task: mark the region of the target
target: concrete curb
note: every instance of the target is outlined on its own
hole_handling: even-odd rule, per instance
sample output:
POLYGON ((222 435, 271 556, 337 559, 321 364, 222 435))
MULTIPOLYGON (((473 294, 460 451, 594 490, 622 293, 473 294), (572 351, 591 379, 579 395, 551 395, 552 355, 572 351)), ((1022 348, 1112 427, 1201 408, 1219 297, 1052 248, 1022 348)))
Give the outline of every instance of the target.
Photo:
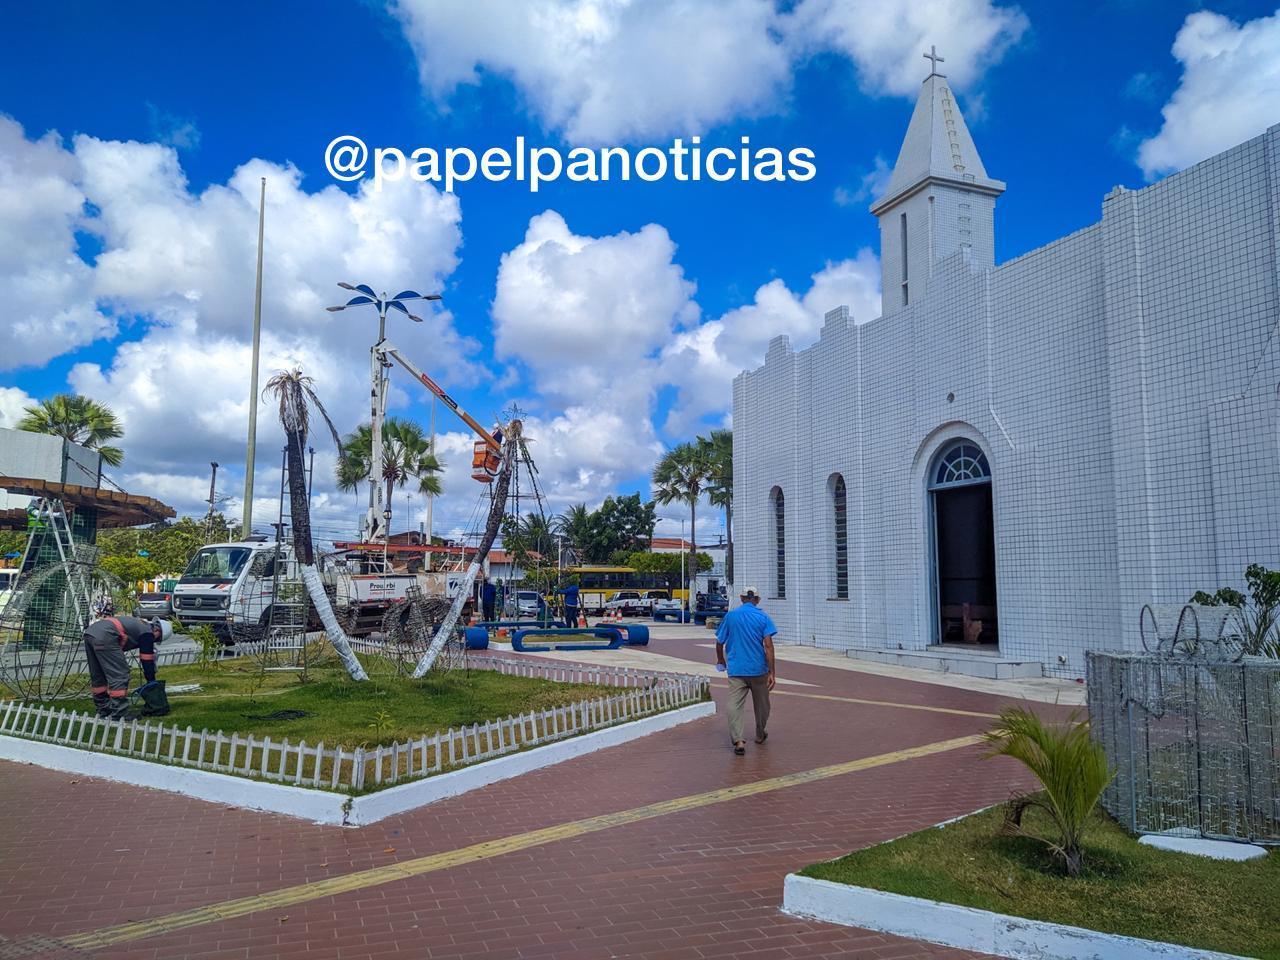
POLYGON ((30 764, 89 777, 96 777, 183 795, 210 802, 285 815, 327 825, 362 826, 573 758, 617 745, 714 714, 717 707, 710 701, 687 706, 395 786, 375 793, 354 797, 346 794, 254 780, 241 777, 0 735, 0 759, 30 764))
POLYGON ((1146 960, 1243 960, 1233 955, 1012 916, 791 874, 785 877, 783 911, 788 914, 877 931, 1016 960, 1146 960))

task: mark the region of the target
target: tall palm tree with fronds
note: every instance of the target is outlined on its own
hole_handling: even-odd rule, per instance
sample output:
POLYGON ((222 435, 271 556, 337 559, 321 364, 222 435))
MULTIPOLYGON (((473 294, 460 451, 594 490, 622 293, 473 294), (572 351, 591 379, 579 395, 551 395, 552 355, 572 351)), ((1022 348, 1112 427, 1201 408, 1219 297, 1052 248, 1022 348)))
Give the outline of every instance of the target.
POLYGON ((678 445, 664 454, 653 469, 652 478, 655 499, 664 505, 679 501, 689 505, 691 517, 689 543, 689 561, 686 565, 689 577, 687 602, 691 610, 696 594, 696 507, 711 474, 711 463, 704 445, 695 441, 678 445))
POLYGON ((341 444, 337 432, 313 386, 314 380, 296 368, 278 373, 265 384, 263 395, 273 397, 278 403, 280 420, 286 436, 286 460, 295 555, 310 598, 336 651, 354 680, 367 680, 368 676, 351 649, 350 639, 339 624, 315 564, 304 453, 306 449, 312 410, 320 416, 337 446, 341 444))
MULTIPOLYGON (((391 505, 393 488, 403 488, 411 480, 417 481, 417 489, 421 494, 441 495, 442 487, 438 474, 442 471, 442 465, 435 456, 430 439, 417 423, 393 417, 385 419, 383 427, 383 455, 381 468, 377 473, 385 484, 386 503, 391 505)), ((363 424, 341 441, 337 466, 337 486, 343 490, 356 490, 369 480, 372 452, 372 432, 370 424, 363 424)))
POLYGON ((123 450, 105 443, 123 436, 123 430, 115 413, 108 407, 81 395, 62 393, 25 408, 25 415, 17 424, 18 430, 56 436, 97 451, 105 463, 118 467, 123 461, 123 450))
POLYGON ((724 510, 726 537, 726 579, 731 585, 734 581, 732 516, 733 504, 733 438, 731 429, 713 430, 708 438, 699 437, 699 443, 703 444, 711 465, 706 487, 710 503, 724 510))
POLYGON ((585 503, 570 506, 565 512, 556 518, 553 524, 554 530, 564 538, 566 547, 576 556, 581 557, 584 553, 592 531, 592 514, 585 503))

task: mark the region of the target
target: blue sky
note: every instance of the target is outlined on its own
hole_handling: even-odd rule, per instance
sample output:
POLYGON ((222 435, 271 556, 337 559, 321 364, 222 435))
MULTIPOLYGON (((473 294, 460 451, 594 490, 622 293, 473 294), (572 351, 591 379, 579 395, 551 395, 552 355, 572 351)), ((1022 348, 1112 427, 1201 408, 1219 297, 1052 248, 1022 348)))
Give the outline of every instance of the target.
MULTIPOLYGON (((391 335, 481 418, 517 399, 543 429, 548 485, 559 504, 640 489, 658 449, 727 420, 731 369, 760 360, 764 333, 775 327, 803 345, 821 311, 849 300, 859 323, 875 317, 877 225, 866 209, 905 132, 928 43, 937 44, 989 173, 1009 184, 996 209, 997 261, 1018 255, 1097 220, 1102 196, 1115 184, 1139 186, 1280 122, 1274 100, 1280 45, 1274 2, 987 3, 917 3, 886 12, 860 0, 655 1, 616 8, 581 0, 481 4, 404 0, 399 6, 334 1, 266 4, 24 4, 6 16, 17 38, 0 61, 0 113, 12 121, 0 142, 0 217, 9 208, 12 231, 0 230, 0 286, 30 314, 13 322, 0 376, 5 412, 73 385, 120 410, 128 428, 122 484, 198 512, 210 458, 224 462, 229 494, 239 485, 247 378, 242 367, 253 293, 251 185, 269 176, 267 286, 280 296, 263 315, 280 353, 313 365, 344 432, 359 420, 371 316, 317 314, 317 298, 337 302, 337 280, 441 290, 449 313, 428 319, 435 331, 398 324, 391 335), (518 134, 545 144, 662 145, 693 131, 709 143, 805 146, 815 151, 818 175, 808 183, 555 183, 532 195, 524 184, 477 181, 459 186, 456 205, 420 184, 345 212, 323 164, 324 145, 341 133, 386 146, 509 146, 518 134), (382 217, 387 257, 362 247, 352 227, 382 217), (43 309, 69 319, 44 329, 43 309)), ((453 432, 451 484, 436 527, 465 524, 476 493, 460 475, 465 438, 440 410, 439 429, 453 432)), ((336 494, 320 510, 336 534, 354 521, 353 498, 336 494)), ((397 412, 426 420, 421 395, 401 377, 397 412)), ((267 487, 275 456, 260 462, 267 487)))

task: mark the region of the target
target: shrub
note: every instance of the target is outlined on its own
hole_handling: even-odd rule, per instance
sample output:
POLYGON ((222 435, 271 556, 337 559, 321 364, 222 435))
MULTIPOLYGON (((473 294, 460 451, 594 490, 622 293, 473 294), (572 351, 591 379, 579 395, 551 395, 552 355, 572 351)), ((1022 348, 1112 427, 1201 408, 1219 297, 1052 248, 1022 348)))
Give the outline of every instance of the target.
POLYGON ((1191 603, 1212 606, 1224 605, 1236 607, 1239 611, 1244 634, 1243 638, 1244 654, 1280 658, 1280 571, 1272 571, 1255 562, 1245 570, 1245 579, 1249 592, 1249 598, 1230 587, 1219 588, 1213 595, 1199 590, 1191 599, 1191 603))
POLYGON ((993 748, 988 756, 1009 756, 1024 764, 1040 781, 1044 791, 1016 796, 1007 807, 1004 830, 1009 833, 1030 836, 1044 843, 1061 860, 1068 875, 1079 876, 1083 865, 1082 841, 1089 819, 1103 792, 1114 776, 1101 746, 1092 740, 1087 723, 1074 713, 1063 724, 1047 724, 1032 711, 1017 706, 1003 710, 995 725, 983 736, 993 748), (1040 807, 1050 816, 1058 832, 1057 839, 1039 837, 1022 830, 1022 815, 1029 807, 1040 807))

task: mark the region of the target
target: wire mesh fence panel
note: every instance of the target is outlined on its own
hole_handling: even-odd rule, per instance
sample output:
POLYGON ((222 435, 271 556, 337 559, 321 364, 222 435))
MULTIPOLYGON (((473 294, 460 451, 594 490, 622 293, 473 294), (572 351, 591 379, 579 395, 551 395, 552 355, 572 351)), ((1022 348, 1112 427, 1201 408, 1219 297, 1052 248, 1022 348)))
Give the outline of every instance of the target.
POLYGON ((1280 660, 1246 657, 1231 661, 1158 653, 1118 653, 1092 652, 1088 654, 1089 711, 1093 732, 1117 774, 1102 799, 1105 809, 1136 833, 1173 833, 1280 845, 1280 758, 1277 723, 1280 712, 1280 660))

